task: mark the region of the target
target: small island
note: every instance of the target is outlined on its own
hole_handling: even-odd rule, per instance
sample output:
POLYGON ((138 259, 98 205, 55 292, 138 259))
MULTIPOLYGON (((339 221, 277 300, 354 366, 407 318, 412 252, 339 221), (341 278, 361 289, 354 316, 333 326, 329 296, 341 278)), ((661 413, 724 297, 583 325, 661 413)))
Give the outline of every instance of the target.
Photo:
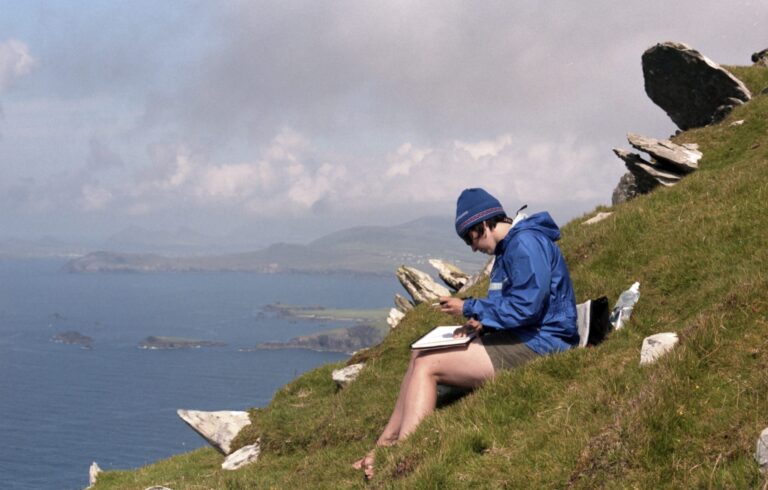
POLYGON ((67 331, 54 335, 51 339, 52 342, 74 345, 80 345, 84 349, 92 350, 93 339, 76 331, 67 331))
POLYGON ((244 351, 283 349, 306 349, 318 351, 339 352, 351 353, 357 350, 374 345, 382 340, 384 334, 381 328, 372 325, 362 324, 351 327, 332 329, 309 335, 296 337, 284 342, 269 342, 261 343, 250 349, 240 349, 244 351))
POLYGON ((157 350, 182 349, 209 347, 222 347, 227 345, 224 343, 215 341, 188 339, 175 337, 157 336, 150 336, 139 342, 138 347, 142 349, 157 350))

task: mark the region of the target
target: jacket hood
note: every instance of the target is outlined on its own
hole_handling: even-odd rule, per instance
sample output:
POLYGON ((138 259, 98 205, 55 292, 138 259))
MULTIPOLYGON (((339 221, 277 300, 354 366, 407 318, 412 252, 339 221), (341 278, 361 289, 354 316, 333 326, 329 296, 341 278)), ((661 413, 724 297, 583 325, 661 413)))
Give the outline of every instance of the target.
POLYGON ((559 240, 561 236, 560 230, 548 212, 544 212, 536 213, 521 221, 515 225, 507 236, 510 237, 517 233, 524 230, 531 229, 538 231, 544 234, 553 241, 559 240))

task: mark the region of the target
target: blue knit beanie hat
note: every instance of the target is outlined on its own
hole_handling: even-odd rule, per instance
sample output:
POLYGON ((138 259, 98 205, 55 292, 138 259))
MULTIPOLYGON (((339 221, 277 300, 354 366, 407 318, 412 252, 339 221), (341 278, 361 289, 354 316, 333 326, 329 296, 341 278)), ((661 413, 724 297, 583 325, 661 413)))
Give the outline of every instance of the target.
POLYGON ((457 206, 455 226, 457 234, 463 238, 470 228, 476 224, 484 221, 498 215, 506 215, 499 201, 483 189, 479 188, 472 188, 463 190, 457 201, 457 206))

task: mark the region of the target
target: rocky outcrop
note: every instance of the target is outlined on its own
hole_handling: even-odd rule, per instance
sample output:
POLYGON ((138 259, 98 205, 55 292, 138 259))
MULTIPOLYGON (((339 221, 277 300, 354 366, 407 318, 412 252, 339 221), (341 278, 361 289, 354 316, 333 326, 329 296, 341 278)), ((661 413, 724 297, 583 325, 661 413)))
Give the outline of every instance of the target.
POLYGON ((178 409, 177 413, 180 418, 205 439, 212 446, 223 454, 228 455, 231 451, 231 443, 243 427, 251 424, 248 413, 243 411, 216 411, 212 412, 178 409))
POLYGON ((395 308, 391 308, 386 321, 390 328, 396 328, 400 321, 405 317, 405 313, 395 308))
POLYGON ((698 163, 703 154, 698 150, 698 145, 692 144, 679 145, 669 140, 660 140, 633 133, 629 133, 627 137, 630 144, 635 148, 648 154, 650 159, 645 159, 639 154, 620 149, 613 149, 614 153, 623 160, 632 177, 623 177, 614 192, 612 201, 614 205, 627 201, 640 194, 647 194, 659 185, 668 186, 675 185, 686 175, 698 169, 698 163))
POLYGON ((349 384, 357 378, 364 367, 364 363, 357 363, 332 371, 332 378, 339 388, 343 388, 349 384))
POLYGON ((233 453, 226 458, 220 467, 225 470, 236 470, 242 467, 257 461, 261 452, 260 439, 258 439, 256 443, 243 447, 233 453))
POLYGON ((645 338, 642 345, 641 352, 641 357, 640 364, 645 365, 654 363, 660 358, 672 350, 679 341, 677 334, 672 332, 665 333, 660 333, 645 338))
POLYGON ((450 296, 451 292, 445 287, 437 283, 427 274, 417 269, 403 265, 396 270, 396 275, 401 284, 411 296, 415 304, 433 301, 442 296, 450 296))
POLYGON ((763 50, 752 54, 751 59, 754 64, 768 67, 768 48, 763 50))
POLYGON ((89 485, 86 490, 96 485, 99 474, 103 471, 95 461, 89 466, 89 485))
POLYGON ((642 56, 642 65, 645 82, 645 91, 652 101, 664 110, 678 127, 682 130, 704 126, 721 120, 735 107, 751 99, 751 95, 746 86, 729 72, 694 49, 682 43, 664 42, 649 48, 642 56))
POLYGON ((635 133, 628 133, 627 137, 628 141, 633 147, 650 155, 653 160, 653 164, 670 172, 682 174, 688 174, 698 169, 698 163, 703 155, 698 149, 698 145, 694 144, 687 144, 679 145, 668 140, 660 140, 643 136, 635 133))
POLYGON ((447 286, 455 290, 459 290, 465 285, 469 278, 469 275, 464 272, 456 266, 440 259, 430 259, 429 262, 438 272, 439 276, 447 286))
POLYGON ((495 258, 491 257, 483 268, 475 274, 471 276, 461 289, 457 292, 461 293, 465 292, 472 287, 481 281, 485 278, 489 277, 494 264, 495 258))
POLYGON ((412 302, 400 294, 396 293, 394 297, 395 308, 404 313, 406 313, 411 310, 414 306, 412 302))

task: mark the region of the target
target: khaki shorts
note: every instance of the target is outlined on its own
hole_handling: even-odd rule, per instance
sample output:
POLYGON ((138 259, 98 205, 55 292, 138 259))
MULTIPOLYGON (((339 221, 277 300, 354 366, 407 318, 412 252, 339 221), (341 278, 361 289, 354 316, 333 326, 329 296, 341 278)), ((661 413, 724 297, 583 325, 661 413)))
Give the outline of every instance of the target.
POLYGON ((495 371, 515 368, 541 356, 524 344, 518 337, 508 330, 493 330, 480 337, 480 340, 491 360, 495 371))

